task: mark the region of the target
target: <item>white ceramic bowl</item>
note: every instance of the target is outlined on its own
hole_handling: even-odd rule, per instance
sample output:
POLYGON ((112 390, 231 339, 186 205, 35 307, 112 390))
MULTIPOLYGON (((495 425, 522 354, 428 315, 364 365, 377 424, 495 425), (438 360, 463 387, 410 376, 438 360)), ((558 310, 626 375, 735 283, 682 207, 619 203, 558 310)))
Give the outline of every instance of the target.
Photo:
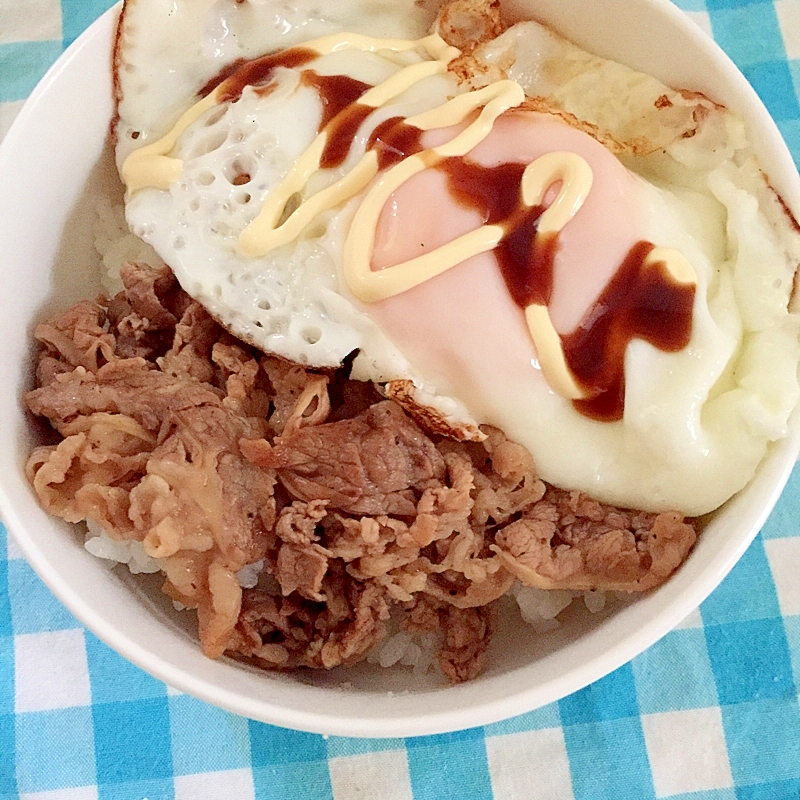
MULTIPOLYGON (((50 70, 23 109, 0 149, 0 252, 2 259, 0 358, 4 373, 0 396, 0 509, 7 525, 36 571, 66 606, 99 637, 131 661, 176 688, 240 714, 279 725, 329 734, 378 737, 429 734, 484 724, 533 709, 579 689, 633 658, 676 625, 716 587, 753 539, 779 495, 798 452, 797 435, 775 446, 752 484, 715 515, 685 566, 662 588, 624 608, 594 617, 570 610, 567 624, 556 632, 539 638, 524 626, 499 630, 484 674, 473 682, 449 688, 411 686, 407 678, 370 667, 312 677, 262 673, 225 659, 210 661, 202 655, 189 623, 173 610, 153 581, 140 583, 120 568, 110 571, 84 550, 76 530, 41 511, 22 471, 34 439, 31 421, 22 410, 20 395, 31 386, 32 326, 48 312, 97 293, 99 268, 90 233, 93 202, 100 192, 120 194, 105 140, 112 111, 109 56, 116 15, 113 10, 93 25, 50 70)), ((650 73, 671 85, 699 90, 732 108, 745 119, 769 179, 796 215, 800 216, 800 179, 780 135, 755 93, 721 50, 666 0, 506 0, 509 11, 520 16, 536 15, 582 46, 650 73)))

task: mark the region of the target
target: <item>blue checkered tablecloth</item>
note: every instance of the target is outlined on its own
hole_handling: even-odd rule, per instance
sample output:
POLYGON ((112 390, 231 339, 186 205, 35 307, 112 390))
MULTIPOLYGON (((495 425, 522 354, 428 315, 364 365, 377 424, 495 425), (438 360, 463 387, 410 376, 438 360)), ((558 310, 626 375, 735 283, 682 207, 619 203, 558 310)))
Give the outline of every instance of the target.
MULTIPOLYGON (((449 735, 392 740, 362 740, 320 736, 284 730, 234 716, 175 691, 128 664, 83 628, 43 586, 0 524, 0 799, 79 800, 290 800, 356 800, 646 800, 666 797, 685 800, 800 800, 800 466, 765 528, 721 587, 680 626, 644 654, 597 683, 553 705, 499 724, 449 735)), ((761 95, 800 163, 800 0, 679 0, 679 5, 726 49, 761 95)), ((108 0, 0 0, 0 139, 38 79, 64 48, 110 4, 108 0)))

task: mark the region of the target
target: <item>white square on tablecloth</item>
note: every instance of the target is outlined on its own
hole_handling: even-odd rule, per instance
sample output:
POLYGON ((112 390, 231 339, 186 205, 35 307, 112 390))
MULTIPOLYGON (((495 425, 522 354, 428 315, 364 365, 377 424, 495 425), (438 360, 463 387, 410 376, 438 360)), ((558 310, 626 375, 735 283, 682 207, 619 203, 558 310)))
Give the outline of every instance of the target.
POLYGON ((689 11, 685 14, 700 27, 704 32, 710 36, 713 36, 710 15, 704 11, 689 11))
POLYGON ((255 800, 255 791, 251 769, 240 769, 180 776, 176 776, 174 780, 175 800, 255 800))
POLYGON ((25 0, 25 3, 16 2, 0 3, 0 44, 15 42, 58 40, 62 39, 62 16, 60 0, 25 0))
POLYGON ((784 41, 787 57, 791 59, 800 59, 800 4, 795 0, 774 0, 774 4, 784 41))
MULTIPOLYGON (((0 142, 2 139, 5 131, 10 125, 16 115, 22 106, 23 102, 21 101, 17 103, 0 103, 0 142), (8 116, 8 124, 4 129, 4 124, 6 121, 6 116, 8 116)), ((7 530, 6 545, 7 554, 6 556, 8 560, 23 559, 24 556, 13 534, 7 530)))
POLYGON ((642 726, 651 768, 656 796, 660 798, 678 794, 728 788, 734 786, 725 741, 721 713, 719 707, 707 708, 642 715, 642 726))
POLYGON ((800 584, 797 567, 800 562, 800 538, 794 537, 766 540, 764 544, 774 581, 781 612, 785 616, 800 615, 800 584))
POLYGON ((21 713, 90 705, 91 694, 84 634, 83 630, 72 629, 15 636, 15 711, 21 713))
POLYGON ((572 800, 573 794, 569 763, 563 732, 560 727, 486 738, 486 747, 493 792, 495 800, 572 800))
POLYGON ((329 770, 334 800, 355 800, 359 798, 374 797, 383 800, 412 800, 413 796, 410 780, 407 757, 405 750, 388 750, 364 754, 334 758, 329 761, 329 770))
POLYGON ((675 626, 674 630, 687 629, 698 629, 703 627, 702 619, 699 608, 697 608, 690 613, 682 622, 675 626))
POLYGON ((20 800, 98 800, 98 790, 97 786, 82 787, 54 790, 32 793, 20 793, 20 800))

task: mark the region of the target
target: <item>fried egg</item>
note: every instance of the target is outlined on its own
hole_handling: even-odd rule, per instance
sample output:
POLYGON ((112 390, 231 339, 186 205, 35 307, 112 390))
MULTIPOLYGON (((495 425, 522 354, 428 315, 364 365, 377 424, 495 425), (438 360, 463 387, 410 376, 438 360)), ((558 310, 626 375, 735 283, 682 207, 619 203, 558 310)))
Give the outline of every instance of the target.
MULTIPOLYGON (((413 399, 467 438, 481 436, 478 425, 492 424, 529 449, 544 480, 618 506, 701 515, 718 507, 750 480, 770 441, 785 436, 788 416, 797 401, 798 319, 787 308, 800 255, 800 239, 763 180, 736 118, 703 98, 688 98, 622 66, 590 56, 536 23, 520 23, 465 58, 426 38, 434 11, 415 3, 347 1, 320 15, 306 0, 289 3, 128 0, 116 59, 120 86, 117 161, 127 185, 126 216, 132 231, 155 248, 186 290, 237 336, 266 351, 305 365, 334 368, 353 356, 352 377, 389 385, 413 385, 413 399), (630 336, 620 353, 619 414, 599 412, 564 348, 607 316, 614 277, 642 241, 681 265, 675 285, 691 288, 686 339, 666 347, 650 334, 630 336), (546 299, 520 301, 499 243, 444 264, 442 255, 471 236, 512 241, 510 229, 498 234, 496 208, 506 173, 519 177, 553 156, 579 167, 587 183, 559 232, 546 299), (480 103, 459 117, 432 117, 481 91, 515 98, 462 154, 460 146, 495 100, 480 103), (294 59, 279 59, 233 91, 238 61, 296 47, 294 59), (139 180, 130 165, 154 146, 168 177, 139 180), (338 135, 345 146, 327 165, 301 169, 326 131, 328 145, 338 135), (263 247, 250 235, 271 205, 275 207, 263 247), (629 88, 629 107, 607 114, 623 85, 629 88), (329 195, 334 198, 296 227, 304 208, 329 195), (368 105, 374 87, 394 87, 381 104, 368 105), (605 76, 586 102, 585 81, 588 74, 605 76), (343 135, 350 108, 368 104, 343 135), (562 58, 574 70, 545 69, 562 58), (397 278, 399 291, 379 288, 397 278), (423 277, 402 283, 402 272, 423 277), (410 173, 395 185, 397 169, 410 173)), ((528 202, 541 226, 577 178, 562 170, 542 179, 540 198, 528 202)), ((606 356, 583 350, 589 371, 606 356)), ((643 325, 649 330, 660 309, 649 305, 643 325)))

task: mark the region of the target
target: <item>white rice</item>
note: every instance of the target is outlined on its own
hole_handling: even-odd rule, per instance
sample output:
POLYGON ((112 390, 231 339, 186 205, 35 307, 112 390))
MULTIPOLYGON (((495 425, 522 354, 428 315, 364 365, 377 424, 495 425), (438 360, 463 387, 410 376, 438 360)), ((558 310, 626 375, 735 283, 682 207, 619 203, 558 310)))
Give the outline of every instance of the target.
POLYGON ((147 555, 141 542, 128 540, 124 541, 118 541, 108 536, 104 529, 89 519, 87 523, 87 532, 84 545, 87 551, 99 558, 108 561, 110 567, 120 563, 127 565, 132 574, 151 574, 161 571, 160 561, 147 555))
POLYGON ((413 634, 399 629, 396 616, 390 623, 390 633, 384 640, 373 647, 366 659, 368 663, 387 668, 401 666, 413 668, 414 674, 425 674, 434 669, 438 668, 436 662, 436 654, 442 642, 442 636, 440 632, 413 634))
POLYGON ((606 593, 601 591, 544 590, 532 587, 527 587, 517 581, 509 591, 516 601, 523 620, 537 631, 543 633, 557 629, 561 624, 557 617, 572 604, 574 600, 581 598, 589 612, 596 614, 606 606, 606 593))
MULTIPOLYGON (((162 570, 161 560, 153 558, 147 555, 141 542, 133 540, 118 541, 110 537, 104 529, 95 522, 88 520, 84 548, 93 555, 108 562, 109 569, 119 564, 125 564, 132 574, 153 574, 162 570)), ((257 584, 264 565, 264 559, 245 566, 237 573, 237 578, 242 588, 247 589, 254 588, 257 584)))
POLYGON ((243 589, 248 589, 255 588, 258 583, 259 578, 264 566, 264 559, 245 566, 236 573, 238 581, 243 589))
POLYGON ((123 264, 129 261, 158 266, 164 263, 151 246, 130 232, 125 217, 124 205, 120 202, 114 204, 106 197, 100 196, 96 204, 96 219, 93 227, 94 245, 102 260, 105 269, 101 279, 103 289, 111 298, 124 288, 120 276, 120 271, 123 264))
POLYGON ((606 604, 606 593, 602 591, 587 591, 583 593, 583 599, 588 611, 594 614, 602 610, 606 604))

